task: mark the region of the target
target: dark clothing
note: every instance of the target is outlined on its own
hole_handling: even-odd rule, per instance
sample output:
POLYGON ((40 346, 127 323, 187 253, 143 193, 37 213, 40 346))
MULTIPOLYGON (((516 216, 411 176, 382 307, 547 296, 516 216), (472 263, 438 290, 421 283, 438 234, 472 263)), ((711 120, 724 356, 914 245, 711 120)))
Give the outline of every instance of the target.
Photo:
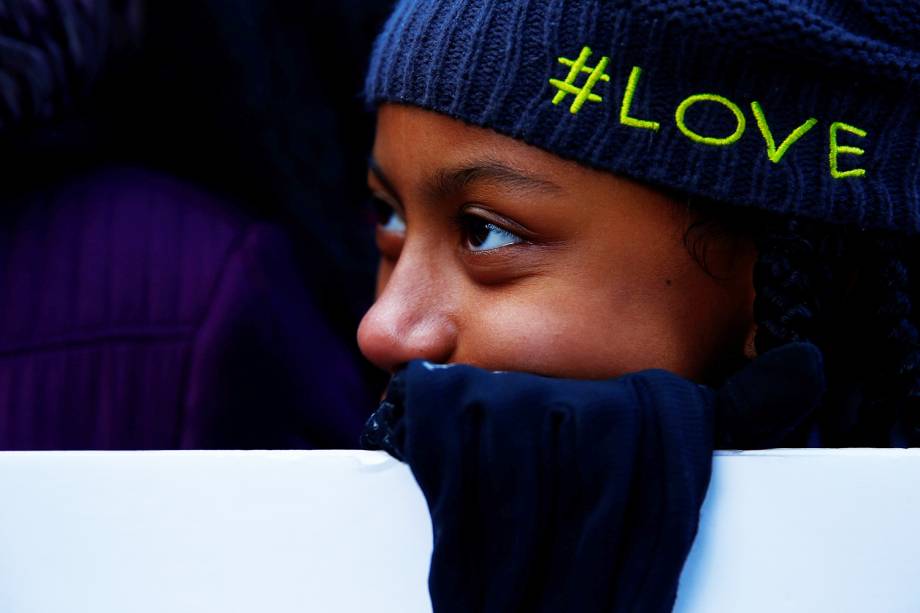
POLYGON ((376 258, 363 174, 373 125, 358 95, 372 38, 390 3, 386 0, 307 3, 249 0, 154 3, 125 0, 73 3, 0 1, 0 163, 5 171, 0 189, 0 449, 259 447, 355 447, 363 422, 379 394, 365 391, 379 382, 357 350, 353 332, 371 300, 376 258), (157 172, 99 170, 115 166, 147 168, 157 172), (168 177, 184 177, 202 190, 168 177))
POLYGON ((461 365, 445 366, 413 361, 393 379, 387 397, 365 430, 365 446, 384 449, 408 463, 426 497, 433 521, 434 547, 429 583, 435 613, 577 612, 668 611, 674 606, 679 575, 697 530, 700 509, 709 483, 712 452, 718 442, 733 441, 750 447, 772 445, 796 427, 814 408, 824 393, 822 355, 813 345, 791 344, 768 353, 732 377, 719 391, 657 369, 601 381, 555 379, 520 373, 497 373, 461 365))
POLYGON ((216 197, 171 178, 145 171, 120 169, 101 172, 3 205, 0 213, 0 449, 76 449, 354 447, 369 404, 353 354, 328 328, 309 290, 309 275, 297 265, 287 234, 277 225, 255 221, 216 197))

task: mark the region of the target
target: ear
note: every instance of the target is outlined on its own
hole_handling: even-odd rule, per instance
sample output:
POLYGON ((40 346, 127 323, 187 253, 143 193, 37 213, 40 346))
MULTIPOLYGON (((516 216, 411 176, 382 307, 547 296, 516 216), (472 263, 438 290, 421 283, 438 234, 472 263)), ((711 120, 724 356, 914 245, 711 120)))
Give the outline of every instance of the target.
POLYGON ((757 356, 755 341, 757 329, 757 323, 752 322, 747 334, 744 347, 744 356, 753 361, 757 356))

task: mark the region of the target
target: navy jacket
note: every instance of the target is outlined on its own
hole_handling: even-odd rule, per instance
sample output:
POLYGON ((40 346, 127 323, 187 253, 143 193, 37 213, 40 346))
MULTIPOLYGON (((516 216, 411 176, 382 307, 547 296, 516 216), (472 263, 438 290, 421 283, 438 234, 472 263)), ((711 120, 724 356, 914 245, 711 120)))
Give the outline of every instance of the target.
POLYGON ((812 344, 789 344, 753 361, 717 391, 662 370, 650 370, 602 381, 556 379, 515 372, 492 372, 468 366, 412 362, 392 380, 387 397, 365 430, 365 446, 385 449, 409 464, 427 500, 433 521, 434 547, 429 582, 435 613, 457 613, 669 611, 674 605, 679 575, 697 530, 699 511, 709 483, 712 451, 717 447, 771 447, 811 412, 824 393, 822 355, 812 344))

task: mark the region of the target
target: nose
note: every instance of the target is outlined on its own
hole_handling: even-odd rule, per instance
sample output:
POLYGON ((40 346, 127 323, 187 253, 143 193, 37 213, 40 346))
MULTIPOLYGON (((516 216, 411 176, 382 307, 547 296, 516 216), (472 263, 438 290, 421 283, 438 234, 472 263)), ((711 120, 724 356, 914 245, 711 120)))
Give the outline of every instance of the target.
POLYGON ((434 362, 447 362, 455 351, 457 339, 456 315, 451 305, 449 283, 443 271, 429 258, 415 257, 404 249, 376 301, 364 316, 358 328, 357 339, 362 353, 379 368, 393 372, 401 365, 413 359, 423 359, 434 362))

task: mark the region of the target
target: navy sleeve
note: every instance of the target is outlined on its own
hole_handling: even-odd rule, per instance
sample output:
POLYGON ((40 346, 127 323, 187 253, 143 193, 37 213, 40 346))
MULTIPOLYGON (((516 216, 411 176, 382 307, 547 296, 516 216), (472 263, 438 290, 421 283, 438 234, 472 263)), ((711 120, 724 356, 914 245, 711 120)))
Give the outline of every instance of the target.
MULTIPOLYGON (((765 360, 766 368, 746 369, 721 390, 714 390, 657 369, 601 381, 556 379, 515 372, 492 372, 467 366, 412 362, 393 379, 385 401, 365 432, 367 446, 386 449, 409 464, 426 498, 432 517, 434 540, 429 586, 435 612, 554 612, 669 611, 673 606, 681 570, 696 533, 700 509, 707 489, 720 418, 743 422, 747 402, 756 406, 756 416, 768 412, 761 399, 799 408, 779 412, 779 430, 790 427, 788 416, 808 412, 824 388, 814 375, 822 365, 819 351, 798 346, 765 360), (777 386, 775 378, 787 368, 805 369, 800 390, 777 386)), ((772 430, 745 424, 741 435, 772 430)))

